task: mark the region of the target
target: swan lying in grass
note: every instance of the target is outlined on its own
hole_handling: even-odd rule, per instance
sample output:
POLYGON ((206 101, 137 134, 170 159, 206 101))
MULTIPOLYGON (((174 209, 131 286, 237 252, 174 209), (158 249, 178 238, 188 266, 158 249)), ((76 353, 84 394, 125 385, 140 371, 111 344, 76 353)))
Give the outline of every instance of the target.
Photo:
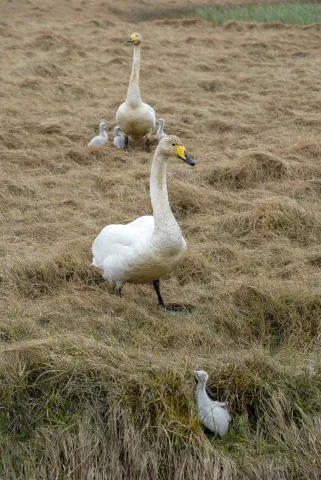
POLYGON ((199 370, 201 371, 192 371, 197 381, 196 392, 196 399, 199 419, 207 429, 214 433, 216 433, 221 437, 225 435, 228 430, 230 421, 230 416, 226 408, 226 403, 212 400, 206 392, 206 384, 208 379, 208 375, 205 371, 199 370))
POLYGON ((123 135, 119 126, 116 126, 114 129, 114 140, 113 142, 116 147, 120 149, 124 149, 125 147, 125 138, 123 135))
POLYGON ((146 138, 146 148, 149 152, 150 144, 150 139, 152 132, 156 124, 156 117, 154 109, 149 105, 142 102, 139 85, 140 61, 140 46, 142 39, 140 33, 133 33, 127 41, 134 44, 134 49, 132 71, 129 84, 126 100, 123 104, 121 104, 116 113, 116 122, 120 127, 125 137, 125 148, 128 148, 128 138, 129 136, 135 139, 146 138))
POLYGON ((150 194, 154 216, 143 216, 126 225, 110 225, 105 227, 95 239, 92 246, 93 260, 91 264, 103 270, 103 278, 113 286, 116 294, 122 295, 122 288, 126 282, 141 284, 153 283, 158 298, 159 306, 166 310, 181 311, 186 309, 179 307, 165 305, 161 296, 159 278, 164 275, 170 273, 181 260, 186 250, 186 244, 169 204, 166 181, 166 174, 167 162, 170 158, 177 157, 193 167, 195 163, 188 155, 180 139, 175 136, 167 136, 160 141, 155 152, 151 168, 150 181, 150 194))
POLYGON ((168 134, 164 133, 165 120, 162 118, 160 118, 158 122, 159 123, 159 127, 156 134, 156 138, 158 142, 168 134))
POLYGON ((107 126, 105 122, 101 122, 99 125, 100 135, 94 137, 88 144, 88 146, 93 146, 104 145, 106 144, 108 140, 108 136, 106 130, 107 126))

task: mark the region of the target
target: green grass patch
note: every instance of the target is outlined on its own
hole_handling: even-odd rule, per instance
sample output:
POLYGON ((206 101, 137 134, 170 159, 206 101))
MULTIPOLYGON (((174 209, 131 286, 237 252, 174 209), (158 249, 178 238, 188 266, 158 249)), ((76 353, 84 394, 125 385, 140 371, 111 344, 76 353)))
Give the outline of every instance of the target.
POLYGON ((243 22, 264 23, 272 23, 276 22, 288 24, 308 25, 317 22, 321 22, 321 4, 285 4, 275 5, 256 5, 244 7, 220 8, 208 8, 196 11, 196 16, 204 20, 220 25, 227 21, 232 20, 243 22))

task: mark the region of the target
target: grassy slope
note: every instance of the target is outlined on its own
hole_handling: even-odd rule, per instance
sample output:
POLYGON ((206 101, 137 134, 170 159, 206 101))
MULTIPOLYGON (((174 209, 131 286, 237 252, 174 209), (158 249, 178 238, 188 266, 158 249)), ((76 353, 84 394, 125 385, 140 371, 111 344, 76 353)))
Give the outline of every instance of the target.
POLYGON ((123 300, 113 296, 97 272, 90 268, 90 243, 104 224, 127 221, 151 211, 148 192, 150 159, 138 142, 128 154, 111 148, 87 150, 86 143, 93 136, 102 117, 112 126, 115 109, 126 94, 132 51, 122 40, 138 26, 122 23, 122 15, 99 17, 93 1, 79 11, 76 6, 23 4, 12 17, 1 22, 1 88, 3 104, 0 138, 2 253, 1 274, 1 476, 5 479, 203 478, 207 479, 260 478, 319 478, 321 438, 320 293, 321 159, 319 81, 321 72, 319 28, 252 28, 233 22, 217 29, 200 21, 178 20, 139 24, 144 39, 141 77, 143 96, 167 120, 167 131, 180 135, 197 164, 194 170, 177 161, 169 165, 168 182, 171 204, 189 245, 187 258, 162 285, 165 300, 192 303, 197 307, 191 316, 167 315, 156 309, 156 297, 150 286, 126 286, 123 300), (212 394, 229 402, 233 423, 226 439, 207 441, 199 427, 194 408, 192 367, 209 371, 212 394), (35 23, 25 21, 31 14, 39 18, 35 23))

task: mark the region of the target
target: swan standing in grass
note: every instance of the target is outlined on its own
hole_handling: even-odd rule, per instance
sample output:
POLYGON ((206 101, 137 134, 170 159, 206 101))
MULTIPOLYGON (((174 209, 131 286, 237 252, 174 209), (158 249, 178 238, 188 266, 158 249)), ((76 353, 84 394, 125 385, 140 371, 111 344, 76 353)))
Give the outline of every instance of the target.
POLYGON ((221 437, 225 435, 228 430, 230 421, 230 416, 226 408, 226 403, 212 400, 206 392, 206 384, 209 377, 205 371, 199 370, 201 371, 192 371, 197 381, 196 392, 196 399, 199 419, 207 429, 214 433, 216 433, 221 437))
POLYGON ((93 146, 104 145, 106 144, 108 140, 108 136, 106 130, 107 126, 105 122, 101 122, 99 125, 100 133, 100 135, 94 137, 88 144, 88 146, 93 146))
POLYGON ((125 148, 128 148, 128 138, 129 136, 135 139, 146 138, 146 148, 149 152, 150 144, 150 139, 152 132, 156 124, 156 117, 154 109, 150 106, 142 102, 139 85, 140 61, 140 46, 142 39, 140 33, 133 33, 127 41, 134 44, 134 49, 132 70, 126 100, 123 104, 121 104, 116 113, 116 122, 120 127, 125 137, 125 148))
POLYGON ((160 118, 158 122, 159 123, 159 127, 156 134, 156 138, 158 142, 167 135, 164 131, 165 121, 163 118, 160 118))
POLYGON ((180 228, 170 208, 167 190, 166 176, 167 160, 176 156, 193 167, 196 163, 190 158, 178 136, 167 136, 160 141, 155 152, 151 168, 150 181, 150 193, 153 212, 153 216, 143 216, 126 225, 110 225, 105 227, 95 239, 92 246, 93 260, 91 264, 103 270, 103 278, 115 288, 115 293, 121 296, 123 287, 126 282, 141 284, 153 283, 158 299, 159 306, 170 311, 187 311, 181 307, 165 305, 161 296, 159 278, 164 275, 170 273, 181 260, 186 250, 186 242, 182 236, 180 228))
POLYGON ((125 138, 123 135, 119 126, 116 126, 114 129, 114 140, 113 142, 116 147, 120 149, 124 149, 125 147, 125 138))

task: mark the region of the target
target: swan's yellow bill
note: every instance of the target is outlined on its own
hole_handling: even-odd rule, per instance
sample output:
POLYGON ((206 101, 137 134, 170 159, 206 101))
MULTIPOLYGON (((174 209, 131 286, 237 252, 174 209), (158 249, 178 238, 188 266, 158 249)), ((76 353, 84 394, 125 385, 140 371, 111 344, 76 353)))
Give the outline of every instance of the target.
POLYGON ((185 147, 181 145, 176 145, 176 147, 177 155, 181 158, 185 160, 186 160, 185 151, 185 147))
POLYGON ((136 39, 136 34, 135 36, 134 34, 130 36, 131 41, 135 41, 136 39))

